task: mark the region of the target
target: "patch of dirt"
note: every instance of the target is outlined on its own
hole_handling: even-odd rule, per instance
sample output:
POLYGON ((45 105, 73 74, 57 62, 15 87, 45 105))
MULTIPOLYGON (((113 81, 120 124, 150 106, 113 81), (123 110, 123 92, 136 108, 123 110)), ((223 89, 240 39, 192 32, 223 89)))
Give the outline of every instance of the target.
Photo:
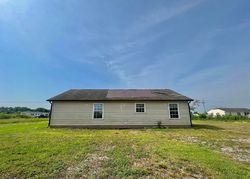
POLYGON ((204 145, 209 147, 210 148, 214 148, 216 147, 215 143, 210 143, 206 141, 201 141, 203 140, 198 139, 198 137, 188 136, 181 136, 176 139, 179 140, 180 140, 184 142, 190 143, 194 143, 204 145))
POLYGON ((135 168, 147 168, 151 166, 151 162, 149 158, 141 158, 137 160, 133 163, 132 167, 135 168))
POLYGON ((172 178, 170 179, 176 178, 195 179, 200 179, 213 178, 201 169, 186 162, 184 161, 180 161, 176 162, 169 160, 163 161, 158 161, 158 162, 148 158, 142 158, 135 161, 132 166, 134 168, 142 169, 146 169, 151 172, 149 173, 151 174, 141 177, 144 178, 149 178, 147 179, 154 178, 172 178))
POLYGON ((242 143, 250 144, 250 138, 241 138, 237 139, 232 139, 232 141, 242 143))
MULTIPOLYGON (((205 141, 201 141, 198 137, 186 136, 181 136, 176 140, 180 140, 185 142, 190 143, 200 144, 208 147, 212 149, 215 149, 219 147, 220 151, 225 154, 229 156, 235 160, 242 162, 245 162, 250 163, 250 150, 244 149, 240 149, 236 146, 232 147, 226 146, 221 146, 223 145, 216 142, 212 143, 205 141)), ((242 143, 246 143, 246 144, 250 143, 250 138, 244 139, 246 138, 241 138, 237 139, 229 139, 232 141, 242 143)))
POLYGON ((114 145, 111 144, 113 143, 109 143, 107 144, 101 145, 100 149, 95 152, 96 153, 91 153, 85 156, 82 161, 79 162, 71 165, 72 166, 68 167, 64 173, 64 176, 61 176, 61 178, 99 178, 103 170, 103 165, 109 160, 111 160, 105 153, 109 151, 113 150, 117 147, 114 145))
POLYGON ((201 169, 189 164, 188 162, 175 162, 169 161, 166 163, 162 162, 157 165, 156 171, 155 175, 160 178, 178 178, 193 179, 197 179, 212 178, 201 169))
POLYGON ((238 147, 225 147, 227 146, 223 147, 222 146, 221 150, 224 154, 228 155, 233 158, 233 159, 238 161, 250 163, 250 151, 248 150, 239 149, 238 147))
POLYGON ((104 162, 109 160, 109 157, 94 153, 95 154, 91 154, 87 155, 85 160, 80 163, 76 164, 78 165, 68 167, 66 171, 66 176, 62 178, 91 178, 91 177, 95 178, 98 176, 101 171, 101 167, 104 162))
POLYGON ((196 143, 200 143, 200 139, 199 141, 197 137, 188 136, 186 137, 182 137, 181 139, 186 141, 187 142, 196 143))
POLYGON ((109 151, 113 150, 117 147, 114 145, 105 145, 107 146, 103 146, 102 150, 106 152, 109 151))

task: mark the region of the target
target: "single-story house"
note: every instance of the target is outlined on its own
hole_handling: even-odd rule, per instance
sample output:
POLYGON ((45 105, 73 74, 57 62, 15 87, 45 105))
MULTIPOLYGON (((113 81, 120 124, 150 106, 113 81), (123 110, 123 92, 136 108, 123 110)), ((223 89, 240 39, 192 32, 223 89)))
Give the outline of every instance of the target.
POLYGON ((250 111, 250 109, 246 108, 215 108, 213 109, 212 109, 207 112, 209 116, 210 115, 215 116, 221 115, 220 116, 226 115, 230 115, 245 116, 249 117, 250 111))
POLYGON ((193 100, 170 89, 73 89, 46 100, 51 103, 51 107, 49 119, 49 127, 72 127, 95 128, 138 128, 162 126, 175 127, 190 127, 192 124, 189 103, 193 100))

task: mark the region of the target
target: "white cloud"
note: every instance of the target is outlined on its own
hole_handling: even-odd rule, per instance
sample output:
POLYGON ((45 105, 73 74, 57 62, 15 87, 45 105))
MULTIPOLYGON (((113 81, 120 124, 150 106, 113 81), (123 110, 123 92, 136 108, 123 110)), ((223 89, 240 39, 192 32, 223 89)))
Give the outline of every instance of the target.
MULTIPOLYGON (((139 56, 138 54, 142 51, 146 51, 147 50, 146 46, 161 36, 163 34, 159 33, 151 34, 145 37, 139 37, 138 34, 146 31, 150 28, 164 21, 169 20, 186 12, 199 5, 203 0, 194 0, 190 1, 185 1, 185 3, 176 3, 169 7, 164 7, 155 9, 151 11, 146 14, 139 15, 139 17, 135 18, 131 26, 124 30, 120 32, 122 37, 113 45, 107 49, 108 59, 106 57, 106 61, 107 66, 112 72, 117 74, 127 85, 145 85, 141 83, 147 83, 142 79, 149 76, 155 76, 153 71, 161 71, 157 69, 160 65, 164 65, 164 60, 166 63, 166 59, 158 60, 152 64, 148 64, 145 66, 140 66, 135 72, 134 68, 135 62, 139 56), (137 80, 143 82, 138 84, 137 80)), ((143 59, 139 59, 137 60, 143 61, 143 59)))
POLYGON ((130 30, 128 31, 137 32, 137 33, 143 30, 145 30, 158 24, 172 19, 178 16, 183 14, 192 9, 200 4, 206 0, 190 0, 186 1, 184 2, 186 3, 180 2, 172 6, 158 8, 154 10, 147 14, 142 14, 134 23, 134 25, 132 25, 132 29, 128 29, 130 30))

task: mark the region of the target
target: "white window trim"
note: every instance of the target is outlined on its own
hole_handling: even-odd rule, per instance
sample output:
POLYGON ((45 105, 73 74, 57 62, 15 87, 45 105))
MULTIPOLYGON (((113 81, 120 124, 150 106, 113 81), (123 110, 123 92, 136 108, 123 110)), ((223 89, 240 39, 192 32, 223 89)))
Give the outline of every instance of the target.
POLYGON ((135 103, 134 107, 135 105, 135 113, 146 113, 146 103, 135 103), (136 105, 138 104, 144 104, 144 112, 137 112, 136 109, 136 105))
POLYGON ((180 116, 180 114, 179 103, 168 103, 168 109, 169 115, 169 119, 173 120, 182 118, 180 116), (170 104, 177 104, 178 114, 178 118, 171 118, 170 111, 170 104))
POLYGON ((104 103, 93 103, 92 114, 92 120, 104 120, 104 103), (94 108, 96 104, 102 104, 102 118, 94 118, 94 108))

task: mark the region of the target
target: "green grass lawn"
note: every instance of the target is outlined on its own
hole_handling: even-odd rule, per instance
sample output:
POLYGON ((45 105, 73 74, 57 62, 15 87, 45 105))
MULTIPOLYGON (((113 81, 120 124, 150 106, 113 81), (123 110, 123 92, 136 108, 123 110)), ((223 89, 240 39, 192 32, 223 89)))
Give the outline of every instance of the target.
POLYGON ((95 178, 119 178, 123 177, 132 178, 182 178, 186 177, 201 178, 250 178, 250 122, 245 122, 196 121, 194 121, 195 127, 188 129, 153 129, 131 130, 99 130, 77 129, 53 129, 47 128, 47 120, 35 119, 9 119, 7 120, 0 120, 0 178, 95 178))

